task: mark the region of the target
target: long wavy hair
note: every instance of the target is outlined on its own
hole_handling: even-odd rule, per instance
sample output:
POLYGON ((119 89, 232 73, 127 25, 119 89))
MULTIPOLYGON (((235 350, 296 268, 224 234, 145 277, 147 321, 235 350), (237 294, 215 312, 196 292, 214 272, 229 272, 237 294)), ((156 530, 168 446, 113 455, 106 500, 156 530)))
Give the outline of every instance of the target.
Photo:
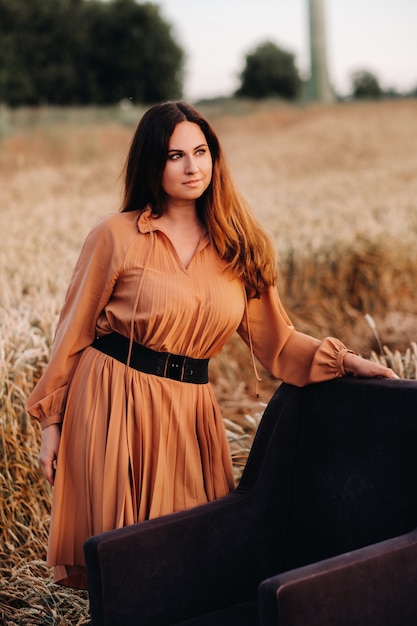
POLYGON ((124 194, 121 208, 122 212, 137 210, 143 211, 150 205, 154 214, 162 215, 166 208, 166 198, 161 182, 168 154, 169 140, 177 124, 186 120, 198 125, 205 136, 211 155, 213 164, 212 178, 209 186, 196 203, 199 218, 206 227, 211 241, 220 257, 227 263, 228 268, 244 281, 248 294, 257 296, 276 282, 277 275, 275 250, 272 240, 253 216, 247 204, 235 187, 224 157, 219 141, 213 129, 197 110, 186 102, 177 101, 158 104, 150 108, 140 120, 131 143, 124 170, 124 194))

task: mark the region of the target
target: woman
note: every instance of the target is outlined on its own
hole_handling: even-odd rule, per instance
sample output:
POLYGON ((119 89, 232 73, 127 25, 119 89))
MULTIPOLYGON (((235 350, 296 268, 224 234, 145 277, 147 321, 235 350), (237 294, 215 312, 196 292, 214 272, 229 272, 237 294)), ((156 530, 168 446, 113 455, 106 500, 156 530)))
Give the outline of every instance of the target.
POLYGON ((352 354, 338 339, 328 338, 321 341, 296 331, 281 306, 276 288, 276 264, 272 243, 254 219, 233 186, 216 134, 196 110, 182 101, 154 105, 140 120, 126 161, 124 197, 121 212, 103 217, 88 235, 74 271, 56 331, 50 363, 27 403, 27 410, 42 426, 41 466, 54 491, 47 562, 55 568, 55 582, 85 588, 83 542, 93 534, 194 506, 226 495, 234 486, 228 444, 219 409, 207 378, 208 359, 217 354, 236 330, 263 364, 275 377, 300 386, 345 375, 396 377, 393 371, 352 354))

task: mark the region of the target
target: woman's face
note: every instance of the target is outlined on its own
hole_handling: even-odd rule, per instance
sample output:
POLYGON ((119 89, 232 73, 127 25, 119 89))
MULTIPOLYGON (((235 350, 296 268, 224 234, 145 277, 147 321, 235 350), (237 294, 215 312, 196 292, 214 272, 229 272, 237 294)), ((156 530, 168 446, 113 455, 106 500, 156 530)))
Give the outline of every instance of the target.
POLYGON ((168 203, 194 203, 202 195, 209 185, 212 177, 212 157, 204 134, 198 125, 192 122, 184 121, 177 124, 169 140, 167 161, 162 176, 162 187, 168 198, 168 203))

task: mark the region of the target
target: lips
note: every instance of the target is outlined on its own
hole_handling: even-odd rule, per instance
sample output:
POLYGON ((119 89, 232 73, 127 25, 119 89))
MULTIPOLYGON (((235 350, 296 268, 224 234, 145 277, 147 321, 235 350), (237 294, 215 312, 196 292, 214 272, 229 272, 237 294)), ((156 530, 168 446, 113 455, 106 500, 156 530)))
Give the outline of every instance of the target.
POLYGON ((201 180, 203 179, 193 179, 184 182, 183 185, 188 186, 196 186, 203 181, 201 180))

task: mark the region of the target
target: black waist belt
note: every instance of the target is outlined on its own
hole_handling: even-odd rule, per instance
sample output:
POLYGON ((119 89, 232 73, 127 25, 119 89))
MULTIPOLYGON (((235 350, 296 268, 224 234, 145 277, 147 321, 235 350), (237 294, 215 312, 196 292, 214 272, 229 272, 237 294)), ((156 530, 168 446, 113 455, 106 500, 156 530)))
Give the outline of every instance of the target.
MULTIPOLYGON (((133 341, 131 356, 129 366, 139 371, 184 382, 199 384, 204 384, 208 382, 208 367, 209 359, 196 359, 180 355, 164 352, 156 352, 133 341)), ((97 349, 123 363, 127 363, 129 347, 129 339, 118 333, 112 333, 96 339, 91 346, 97 349)))

